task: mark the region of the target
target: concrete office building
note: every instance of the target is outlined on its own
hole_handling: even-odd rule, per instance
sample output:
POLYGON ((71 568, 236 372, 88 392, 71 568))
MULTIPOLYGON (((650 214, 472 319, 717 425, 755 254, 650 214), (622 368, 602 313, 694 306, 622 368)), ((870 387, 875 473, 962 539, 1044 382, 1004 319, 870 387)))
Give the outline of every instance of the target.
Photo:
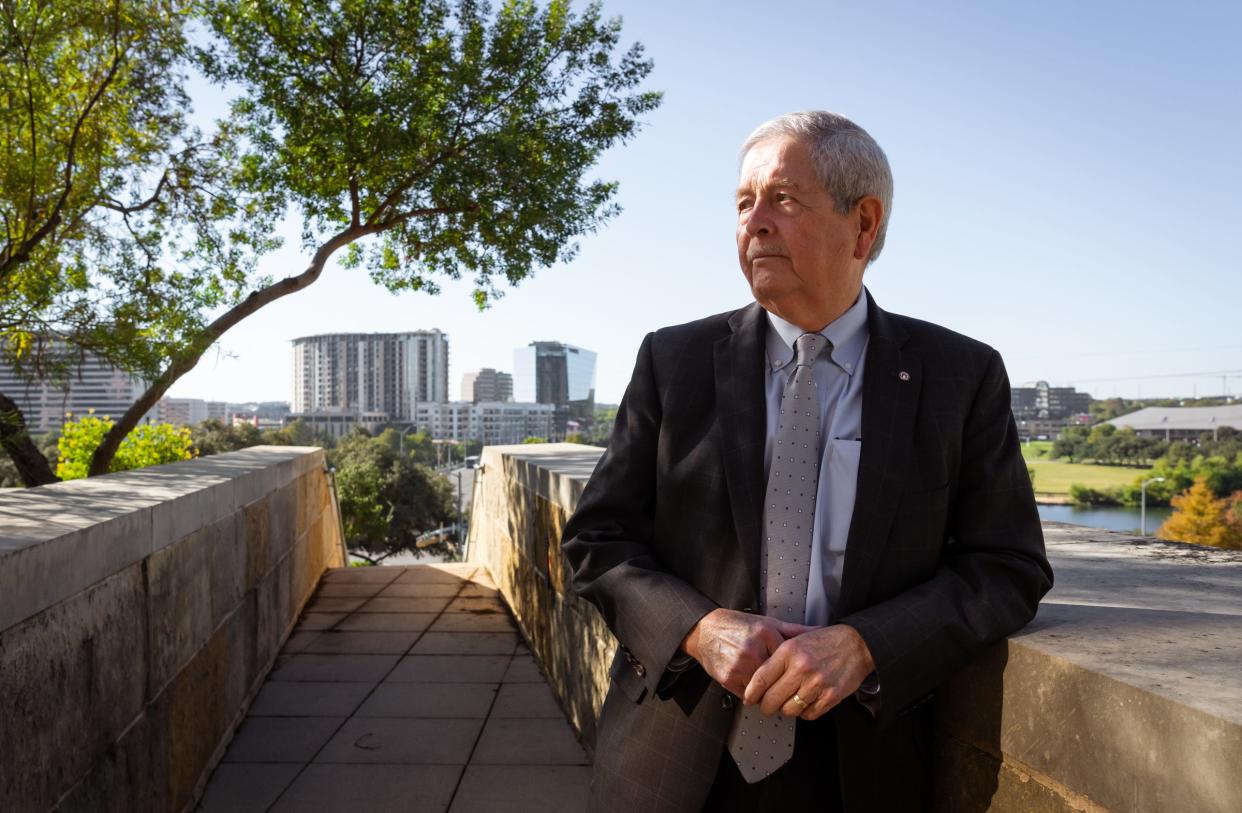
POLYGON ((588 427, 594 422, 596 352, 558 342, 538 341, 515 351, 514 380, 514 396, 517 401, 550 404, 556 407, 552 439, 562 440, 567 432, 588 427))
POLYGON ((497 371, 491 368, 484 368, 476 372, 467 373, 463 376, 461 388, 461 400, 474 403, 485 402, 509 402, 513 400, 513 379, 510 374, 497 371))
POLYGON ((1087 392, 1078 393, 1074 387, 1052 387, 1045 381, 1030 382, 1022 387, 1011 387, 1011 409, 1016 420, 1065 420, 1075 415, 1088 413, 1091 397, 1087 392))
POLYGON ((1224 406, 1204 407, 1149 407, 1106 421, 1120 428, 1130 428, 1140 435, 1159 437, 1168 440, 1188 440, 1197 439, 1205 433, 1217 434, 1222 427, 1242 431, 1242 403, 1224 406))
POLYGON ((449 353, 446 333, 434 330, 387 334, 375 333, 325 334, 294 339, 294 383, 293 414, 327 413, 385 414, 394 422, 413 420, 417 402, 447 402, 449 353))
MULTIPOLYGON (((49 352, 72 352, 75 359, 71 374, 63 381, 47 379, 28 380, 6 362, 0 360, 0 392, 12 399, 21 412, 29 432, 37 435, 59 430, 65 422, 67 412, 77 417, 93 412, 97 416, 118 420, 146 390, 146 382, 112 366, 96 356, 71 350, 56 343, 49 352)), ((144 416, 141 424, 158 420, 158 404, 144 416)))
POLYGON ((556 408, 550 404, 457 401, 445 403, 422 403, 417 405, 416 425, 419 430, 426 431, 432 438, 457 441, 479 440, 485 445, 507 445, 520 443, 529 437, 549 437, 553 432, 553 424, 556 408))
POLYGON ((164 397, 157 404, 157 412, 160 422, 189 426, 195 426, 208 419, 216 419, 228 424, 229 418, 228 403, 192 398, 180 398, 164 397))

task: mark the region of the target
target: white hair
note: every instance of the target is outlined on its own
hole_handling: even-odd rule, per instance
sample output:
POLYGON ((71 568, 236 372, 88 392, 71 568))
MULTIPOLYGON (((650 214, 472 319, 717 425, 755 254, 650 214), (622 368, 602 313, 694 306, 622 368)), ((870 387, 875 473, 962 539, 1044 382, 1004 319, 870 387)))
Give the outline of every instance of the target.
POLYGON ((864 129, 845 117, 828 111, 806 111, 785 114, 762 124, 752 132, 742 145, 738 161, 743 161, 749 150, 759 143, 775 137, 792 137, 804 141, 810 148, 819 178, 832 199, 837 212, 845 216, 863 196, 874 196, 881 202, 883 211, 874 242, 868 256, 868 264, 876 259, 883 248, 892 205, 893 179, 886 155, 875 140, 864 129))

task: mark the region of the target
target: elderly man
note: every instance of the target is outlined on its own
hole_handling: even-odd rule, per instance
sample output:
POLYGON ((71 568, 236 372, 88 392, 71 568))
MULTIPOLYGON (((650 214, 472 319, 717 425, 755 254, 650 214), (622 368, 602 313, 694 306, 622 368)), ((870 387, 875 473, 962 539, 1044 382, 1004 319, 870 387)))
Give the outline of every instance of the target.
POLYGON ((864 270, 882 249, 892 198, 892 177, 883 151, 862 128, 832 112, 788 114, 760 126, 745 142, 737 198, 737 255, 756 302, 738 310, 655 331, 644 338, 610 441, 564 533, 576 591, 595 604, 620 643, 600 724, 590 808, 601 811, 781 810, 916 811, 928 808, 932 793, 931 702, 935 689, 979 649, 1028 623, 1051 583, 1038 516, 1011 414, 1007 374, 996 350, 945 328, 881 310, 862 284, 864 270))

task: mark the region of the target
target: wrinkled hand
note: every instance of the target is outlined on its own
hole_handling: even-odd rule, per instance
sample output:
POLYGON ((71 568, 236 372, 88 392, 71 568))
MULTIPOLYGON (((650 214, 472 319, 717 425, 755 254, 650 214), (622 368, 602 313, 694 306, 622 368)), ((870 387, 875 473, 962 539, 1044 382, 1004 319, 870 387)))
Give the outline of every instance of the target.
POLYGON ((814 720, 854 693, 875 667, 870 651, 857 631, 847 625, 816 627, 786 624, 786 628, 799 627, 795 635, 777 646, 770 656, 752 675, 742 695, 745 704, 759 704, 762 714, 769 716, 779 712, 785 716, 814 720), (807 705, 801 706, 793 698, 796 693, 807 705))
POLYGON ((800 625, 787 623, 770 617, 720 608, 705 615, 684 639, 682 649, 697 661, 712 678, 733 694, 741 696, 755 672, 789 637, 808 629, 800 625))

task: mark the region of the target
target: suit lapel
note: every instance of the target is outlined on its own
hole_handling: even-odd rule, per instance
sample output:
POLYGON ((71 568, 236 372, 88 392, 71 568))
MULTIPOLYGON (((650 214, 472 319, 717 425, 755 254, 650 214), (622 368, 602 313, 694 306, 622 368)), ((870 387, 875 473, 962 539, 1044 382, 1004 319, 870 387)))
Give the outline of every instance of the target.
POLYGON ((832 611, 835 618, 855 611, 864 604, 883 552, 911 458, 913 432, 921 383, 921 359, 902 349, 908 335, 889 315, 877 307, 869 292, 868 326, 870 335, 864 371, 862 446, 855 503, 847 544, 840 597, 832 611))
POLYGON ((760 566, 760 526, 762 519, 762 501, 765 488, 763 473, 763 457, 766 435, 766 400, 764 365, 766 360, 764 342, 766 327, 765 311, 756 302, 734 313, 728 322, 733 332, 714 344, 714 364, 717 408, 720 420, 723 462, 738 543, 750 577, 750 606, 757 607, 760 566))

